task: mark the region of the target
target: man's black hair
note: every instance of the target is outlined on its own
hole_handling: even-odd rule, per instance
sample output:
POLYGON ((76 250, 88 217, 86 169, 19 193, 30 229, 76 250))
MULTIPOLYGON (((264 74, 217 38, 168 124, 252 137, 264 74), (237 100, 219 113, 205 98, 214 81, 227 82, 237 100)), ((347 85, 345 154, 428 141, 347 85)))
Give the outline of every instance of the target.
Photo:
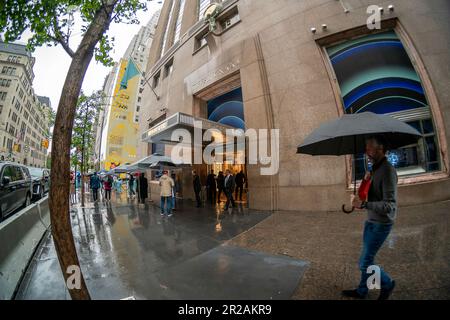
POLYGON ((388 150, 388 142, 385 136, 380 134, 378 135, 374 135, 370 136, 365 140, 375 140, 377 144, 383 147, 383 151, 385 154, 388 150))

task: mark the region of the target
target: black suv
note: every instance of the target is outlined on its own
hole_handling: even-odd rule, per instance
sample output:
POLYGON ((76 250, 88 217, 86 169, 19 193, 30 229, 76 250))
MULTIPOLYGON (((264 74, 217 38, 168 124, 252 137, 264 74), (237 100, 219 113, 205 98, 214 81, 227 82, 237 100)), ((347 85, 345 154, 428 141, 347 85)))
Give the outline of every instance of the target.
POLYGON ((50 183, 50 173, 48 169, 43 169, 32 167, 28 167, 28 169, 31 175, 32 179, 33 186, 32 189, 33 190, 32 194, 32 198, 35 199, 39 199, 43 198, 45 194, 49 191, 50 183))
POLYGON ((26 207, 31 203, 32 189, 32 182, 30 174, 27 167, 16 163, 6 162, 0 162, 0 221, 21 207, 26 207))

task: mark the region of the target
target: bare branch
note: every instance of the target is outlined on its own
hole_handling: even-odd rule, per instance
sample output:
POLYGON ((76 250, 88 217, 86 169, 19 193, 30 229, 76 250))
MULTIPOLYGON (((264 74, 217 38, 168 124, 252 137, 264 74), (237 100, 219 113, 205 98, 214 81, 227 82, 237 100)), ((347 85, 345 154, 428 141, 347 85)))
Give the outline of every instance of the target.
POLYGON ((60 43, 63 48, 71 58, 73 58, 75 54, 73 50, 70 47, 68 41, 68 37, 64 38, 61 33, 57 20, 57 16, 55 14, 53 21, 54 36, 50 36, 51 39, 56 42, 60 43))
POLYGON ((48 36, 54 41, 60 44, 66 52, 71 58, 73 58, 75 53, 74 52, 70 47, 67 42, 66 42, 60 38, 59 38, 55 36, 50 36, 52 35, 48 36))
MULTIPOLYGON (((119 14, 119 12, 116 13, 116 14, 111 17, 110 22, 114 21, 115 19, 119 14)), ((122 4, 122 0, 119 0, 117 4, 118 5, 122 4)))

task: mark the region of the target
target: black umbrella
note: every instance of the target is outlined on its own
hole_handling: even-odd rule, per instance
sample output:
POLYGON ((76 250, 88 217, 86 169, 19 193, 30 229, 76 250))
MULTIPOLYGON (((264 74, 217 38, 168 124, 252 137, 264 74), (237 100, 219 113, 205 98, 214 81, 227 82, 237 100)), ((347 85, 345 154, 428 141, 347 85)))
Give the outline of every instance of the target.
MULTIPOLYGON (((369 112, 345 115, 338 119, 323 124, 304 139, 303 143, 297 147, 297 153, 316 155, 341 155, 365 153, 365 140, 371 136, 382 135, 387 142, 387 149, 396 149, 408 145, 416 143, 422 136, 416 129, 401 121, 386 115, 380 115, 369 112)), ((354 165, 355 174, 354 189, 354 194, 356 194, 356 170, 354 165)), ((343 210, 348 213, 345 209, 343 205, 343 210)))

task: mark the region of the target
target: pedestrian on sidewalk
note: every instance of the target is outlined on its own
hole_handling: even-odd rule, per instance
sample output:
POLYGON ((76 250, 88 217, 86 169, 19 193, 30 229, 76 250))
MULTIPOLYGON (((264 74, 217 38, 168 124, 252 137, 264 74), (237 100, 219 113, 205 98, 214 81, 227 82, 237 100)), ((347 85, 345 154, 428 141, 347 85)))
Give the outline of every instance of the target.
POLYGON ((242 201, 242 197, 244 186, 244 185, 246 182, 246 177, 242 170, 236 175, 235 180, 236 185, 235 196, 236 201, 238 198, 238 190, 239 192, 239 200, 242 201))
POLYGON ((226 171, 226 176, 224 182, 225 190, 225 194, 227 198, 227 200, 224 210, 228 210, 230 202, 231 202, 232 207, 235 207, 235 202, 233 198, 233 193, 235 186, 235 179, 230 170, 228 168, 226 171))
POLYGON ((176 195, 178 191, 179 187, 179 184, 175 173, 173 172, 171 176, 174 181, 174 187, 172 189, 172 210, 175 211, 176 209, 176 195))
POLYGON ((221 201, 221 195, 223 191, 224 193, 225 183, 224 185, 225 177, 222 171, 219 171, 219 173, 217 179, 217 185, 218 191, 217 202, 220 203, 221 201))
POLYGON ((207 177, 207 197, 211 204, 214 205, 216 200, 217 192, 216 175, 214 174, 214 170, 211 170, 209 175, 207 177))
MULTIPOLYGON (((369 268, 375 264, 375 256, 392 230, 397 213, 397 184, 398 180, 396 170, 386 158, 386 150, 387 142, 383 136, 375 136, 366 140, 366 153, 368 157, 372 162, 372 172, 365 177, 371 179, 371 183, 367 201, 362 201, 357 197, 352 196, 352 205, 358 210, 366 209, 368 214, 368 219, 365 223, 363 237, 363 248, 359 263, 361 274, 361 279, 358 288, 353 290, 345 290, 342 292, 344 296, 361 299, 367 298, 369 288, 367 283, 369 278, 373 273, 369 268)), ((387 300, 395 287, 395 281, 383 270, 379 267, 380 283, 381 290, 378 300, 387 300)))
POLYGON ((93 201, 96 202, 97 202, 98 198, 98 190, 101 186, 101 182, 96 172, 94 172, 90 179, 90 187, 92 191, 93 197, 93 201))
POLYGON ((112 177, 109 175, 106 177, 105 178, 103 183, 103 187, 105 191, 105 201, 110 201, 111 199, 111 193, 113 181, 112 177))
POLYGON ((200 194, 202 187, 200 180, 200 178, 196 171, 197 170, 193 170, 193 186, 195 194, 196 200, 196 207, 199 208, 201 207, 201 201, 200 194))
POLYGON ((136 195, 134 187, 135 183, 135 179, 133 175, 130 172, 129 176, 130 176, 128 181, 128 185, 129 195, 130 199, 134 199, 135 195, 136 195))
POLYGON ((116 196, 121 194, 122 190, 122 180, 120 178, 114 177, 114 179, 113 186, 116 193, 116 196))
POLYGON ((76 184, 75 186, 76 180, 75 176, 72 172, 70 175, 70 201, 71 205, 75 204, 77 202, 76 193, 76 184))
POLYGON ((139 198, 141 202, 141 203, 145 203, 145 202, 148 197, 148 181, 146 177, 145 178, 145 173, 141 173, 140 177, 139 178, 139 198))
POLYGON ((168 176, 168 171, 164 170, 162 175, 159 181, 160 188, 161 190, 160 194, 161 198, 160 204, 161 210, 161 215, 162 217, 166 213, 168 217, 172 217, 172 190, 174 186, 174 181, 172 178, 168 176))

